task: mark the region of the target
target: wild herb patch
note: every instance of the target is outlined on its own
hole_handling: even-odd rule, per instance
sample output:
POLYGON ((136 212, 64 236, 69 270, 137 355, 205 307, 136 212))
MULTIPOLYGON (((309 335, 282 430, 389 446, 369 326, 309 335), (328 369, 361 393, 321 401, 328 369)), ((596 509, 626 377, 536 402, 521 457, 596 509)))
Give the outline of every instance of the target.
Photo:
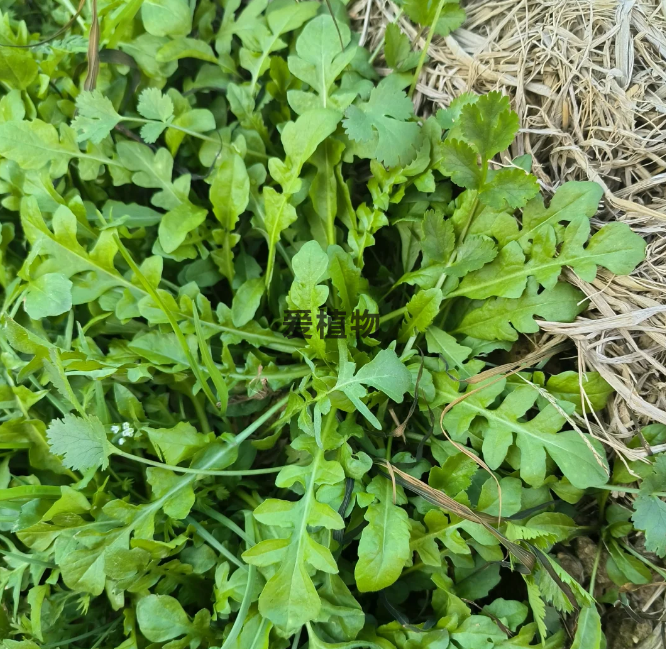
MULTIPOLYGON (((375 53, 361 47, 341 2, 133 0, 76 7, 47 2, 39 16, 16 4, 0 20, 0 62, 1 326, 0 521, 2 546, 0 632, 7 649, 69 647, 266 648, 483 649, 538 646, 593 649, 605 646, 592 578, 590 592, 561 566, 554 550, 582 534, 597 537, 613 587, 604 594, 605 603, 627 602, 627 584, 647 584, 657 567, 631 545, 638 529, 644 532, 646 550, 664 556, 666 470, 662 460, 608 466, 609 451, 586 426, 585 414, 603 409, 612 391, 599 374, 575 372, 571 349, 552 339, 535 348, 538 319, 569 323, 586 308, 586 296, 563 279, 564 268, 591 282, 600 268, 627 275, 644 259, 645 241, 619 221, 591 228, 603 190, 592 182, 569 182, 545 200, 527 155, 510 155, 519 122, 502 93, 464 94, 434 115, 415 115, 411 97, 425 57, 394 24, 375 53), (633 511, 605 500, 611 489, 638 494, 633 511)), ((426 30, 426 40, 460 26, 465 15, 456 2, 404 0, 400 10, 426 30)), ((666 428, 652 425, 642 433, 650 444, 662 444, 666 428)))

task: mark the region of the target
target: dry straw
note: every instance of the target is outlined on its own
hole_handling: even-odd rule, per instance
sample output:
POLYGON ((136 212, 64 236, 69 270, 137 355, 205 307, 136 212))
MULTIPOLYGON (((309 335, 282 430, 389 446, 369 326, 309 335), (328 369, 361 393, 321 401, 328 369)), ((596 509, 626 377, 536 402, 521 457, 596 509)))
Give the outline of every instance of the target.
MULTIPOLYGON (((625 444, 641 426, 655 422, 666 423, 666 149, 666 0, 475 0, 463 2, 468 18, 462 28, 445 38, 435 36, 428 50, 429 60, 420 77, 414 98, 420 114, 426 115, 447 104, 463 91, 482 93, 498 89, 508 94, 523 126, 510 154, 532 153, 535 173, 547 194, 569 180, 593 180, 604 187, 604 204, 594 223, 616 219, 626 222, 648 240, 648 260, 630 277, 616 277, 602 270, 592 285, 567 272, 566 277, 589 296, 590 308, 575 324, 541 323, 545 335, 564 335, 576 343, 580 371, 598 370, 617 392, 600 418, 590 414, 583 418, 589 429, 631 460, 646 456, 650 449, 628 449, 625 444)), ((426 34, 407 20, 391 0, 359 0, 350 8, 370 50, 380 45, 386 24, 395 20, 418 47, 424 47, 426 34)), ((532 339, 536 349, 543 338, 532 339)))

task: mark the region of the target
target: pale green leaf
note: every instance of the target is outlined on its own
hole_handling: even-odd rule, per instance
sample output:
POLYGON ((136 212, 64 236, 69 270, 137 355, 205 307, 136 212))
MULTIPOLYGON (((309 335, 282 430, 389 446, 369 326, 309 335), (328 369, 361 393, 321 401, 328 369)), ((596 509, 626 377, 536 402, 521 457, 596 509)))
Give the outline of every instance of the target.
POLYGON ((47 430, 47 438, 53 454, 63 456, 63 464, 72 469, 82 471, 96 467, 106 468, 108 464, 108 458, 113 449, 107 440, 104 427, 97 417, 91 416, 86 419, 67 413, 62 419, 53 419, 47 430))
POLYGON ((358 589, 362 592, 376 592, 389 586, 397 580, 410 554, 410 533, 409 518, 406 511, 399 506, 407 501, 401 487, 397 487, 398 505, 393 504, 393 493, 391 481, 382 476, 376 476, 367 488, 368 492, 376 496, 378 502, 368 507, 365 517, 369 524, 363 531, 358 549, 358 559, 354 573, 358 589))
POLYGON ((89 140, 94 143, 100 143, 122 119, 115 109, 111 101, 98 90, 84 91, 79 94, 76 101, 77 115, 71 126, 77 131, 77 138, 79 142, 89 140))
POLYGON ((60 273, 47 273, 30 282, 24 296, 24 307, 29 316, 34 319, 60 315, 70 310, 72 306, 72 282, 60 273))

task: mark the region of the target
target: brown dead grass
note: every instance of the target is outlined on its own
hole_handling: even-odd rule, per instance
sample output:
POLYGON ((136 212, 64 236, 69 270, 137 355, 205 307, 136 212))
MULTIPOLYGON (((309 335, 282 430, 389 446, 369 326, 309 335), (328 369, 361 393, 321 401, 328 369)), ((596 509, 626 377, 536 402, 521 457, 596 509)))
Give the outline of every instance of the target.
MULTIPOLYGON (((630 460, 661 449, 628 449, 625 444, 644 424, 666 421, 666 0, 463 0, 468 17, 465 25, 446 38, 435 37, 429 49, 430 60, 419 79, 415 101, 420 114, 427 115, 467 90, 480 94, 499 89, 509 95, 523 125, 510 153, 513 157, 527 152, 534 156, 534 171, 545 191, 550 193, 567 180, 594 180, 603 186, 605 195, 603 208, 594 220, 595 226, 612 219, 625 221, 648 241, 648 259, 630 277, 617 277, 603 270, 591 285, 567 271, 567 278, 589 296, 592 306, 575 324, 541 323, 544 333, 569 336, 577 346, 580 371, 598 370, 617 391, 605 413, 586 416, 589 431, 630 460)), ((351 5, 351 13, 371 50, 381 43, 386 23, 394 21, 399 10, 391 0, 359 0, 351 5)), ((402 16, 398 24, 417 46, 425 46, 424 34, 402 16)))

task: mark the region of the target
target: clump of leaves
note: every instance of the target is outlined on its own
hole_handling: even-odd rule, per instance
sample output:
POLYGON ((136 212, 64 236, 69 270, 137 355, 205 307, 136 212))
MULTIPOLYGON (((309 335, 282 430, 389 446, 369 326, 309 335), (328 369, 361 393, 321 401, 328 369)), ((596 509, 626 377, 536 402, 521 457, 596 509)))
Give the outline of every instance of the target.
MULTIPOLYGON (((380 80, 338 1, 223 2, 146 1, 99 6, 99 71, 95 88, 83 91, 88 31, 97 19, 83 7, 69 36, 30 48, 69 19, 58 3, 42 8, 54 21, 36 24, 31 12, 4 14, 2 24, 2 46, 0 122, 2 411, 0 479, 3 604, 0 631, 8 649, 74 645, 131 649, 148 644, 169 647, 394 649, 565 646, 567 635, 558 615, 578 614, 574 647, 603 647, 600 616, 591 595, 558 564, 552 548, 586 532, 588 499, 632 481, 609 473, 605 448, 583 427, 583 412, 602 409, 612 389, 594 372, 578 377, 567 350, 549 346, 512 365, 511 349, 539 331, 538 318, 571 322, 587 306, 583 294, 561 278, 564 267, 591 282, 600 268, 629 274, 644 257, 645 242, 622 223, 610 222, 593 233, 590 224, 603 192, 592 182, 566 183, 546 202, 526 156, 511 159, 509 149, 520 124, 503 94, 464 95, 432 117, 416 116, 409 96, 424 60, 396 24, 388 27, 383 56, 392 73, 380 80), (302 336, 289 336, 284 325, 296 311, 302 336), (359 326, 374 314, 376 327, 359 326)), ((602 535, 610 553, 607 570, 620 585, 651 579, 626 537, 635 534, 630 510, 607 508, 602 535)), ((650 550, 663 555, 663 463, 660 457, 646 471, 632 518, 650 550)), ((401 9, 434 36, 458 27, 464 17, 456 2, 405 2, 401 9)))

